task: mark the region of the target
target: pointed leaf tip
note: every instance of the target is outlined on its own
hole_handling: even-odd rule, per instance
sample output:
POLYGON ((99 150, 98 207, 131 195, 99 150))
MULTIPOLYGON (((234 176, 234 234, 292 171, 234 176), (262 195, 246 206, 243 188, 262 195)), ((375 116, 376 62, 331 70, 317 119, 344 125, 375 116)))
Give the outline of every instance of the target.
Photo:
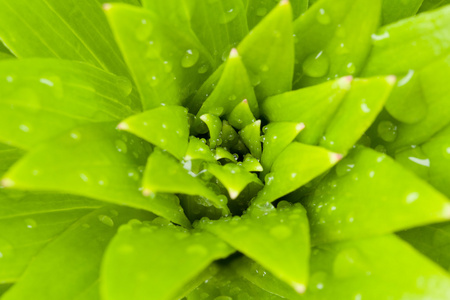
POLYGON ((303 123, 298 123, 295 128, 297 132, 301 132, 305 127, 305 124, 303 123))
POLYGON ((152 190, 148 189, 144 189, 142 192, 142 194, 146 197, 148 197, 152 195, 153 194, 154 194, 152 190))
POLYGON ((237 49, 236 48, 232 48, 230 52, 229 58, 232 59, 230 58, 234 58, 239 57, 239 54, 237 49))
POLYGON ((235 190, 231 189, 229 189, 229 192, 230 198, 234 200, 235 199, 239 196, 239 192, 235 190))
POLYGON ((338 82, 337 82, 340 88, 344 90, 350 90, 352 81, 354 80, 353 76, 345 76, 338 80, 338 82))
POLYGON ((329 155, 330 157, 330 163, 335 164, 340 161, 343 157, 343 155, 338 153, 331 152, 329 155))
POLYGON ((7 188, 11 187, 15 185, 14 181, 8 178, 5 178, 1 180, 1 186, 5 188, 7 188))
POLYGON ((122 122, 118 124, 116 128, 116 129, 121 130, 127 130, 129 129, 129 125, 127 123, 123 122, 122 122))
POLYGON ((386 77, 386 81, 391 85, 394 85, 396 83, 397 79, 397 77, 393 75, 390 75, 386 77))
POLYGON ((305 285, 300 283, 294 283, 296 282, 292 283, 292 287, 294 288, 297 293, 302 294, 306 291, 306 287, 305 285))
POLYGON ((289 0, 281 0, 280 2, 280 6, 289 4, 289 0))

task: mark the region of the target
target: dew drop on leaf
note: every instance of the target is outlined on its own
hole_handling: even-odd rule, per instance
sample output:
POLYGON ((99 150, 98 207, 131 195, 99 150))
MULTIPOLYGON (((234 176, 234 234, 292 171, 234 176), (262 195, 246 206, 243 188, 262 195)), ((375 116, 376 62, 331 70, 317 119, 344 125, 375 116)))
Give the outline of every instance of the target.
POLYGON ((291 228, 287 227, 289 226, 282 225, 278 225, 270 229, 270 234, 277 239, 282 240, 283 240, 291 236, 292 232, 291 228))
POLYGON ((105 215, 99 215, 98 217, 99 221, 106 225, 110 227, 113 227, 114 226, 114 222, 113 221, 109 216, 105 215))
POLYGON ((124 141, 120 140, 116 140, 115 143, 115 145, 118 151, 122 153, 126 154, 128 149, 127 146, 124 141))
POLYGON ((189 68, 193 66, 198 62, 199 58, 199 51, 196 49, 188 49, 183 56, 181 62, 182 67, 187 68, 189 68))
POLYGON ((318 11, 316 18, 319 23, 324 25, 328 25, 331 21, 331 19, 327 12, 322 8, 318 11))
POLYGON ((329 67, 329 60, 327 56, 322 52, 324 51, 320 51, 320 52, 316 54, 312 54, 307 57, 303 63, 303 70, 305 74, 311 77, 318 78, 326 75, 328 71, 329 67))
POLYGON ((36 221, 35 220, 31 218, 29 218, 25 219, 25 221, 26 227, 31 229, 36 227, 37 225, 36 221))
POLYGON ((148 20, 142 19, 135 32, 136 34, 136 38, 140 41, 146 41, 150 36, 153 30, 153 26, 147 21, 148 20))
POLYGON ((378 124, 377 129, 378 134, 384 141, 388 142, 394 142, 397 136, 397 127, 395 124, 390 121, 382 121, 378 124))
POLYGON ((267 8, 265 7, 261 7, 256 10, 256 15, 262 17, 266 15, 267 13, 267 8))
POLYGON ((153 59, 158 58, 161 51, 160 44, 154 41, 155 40, 150 40, 148 43, 146 51, 146 57, 150 59, 153 59))
POLYGON ((349 158, 345 158, 344 160, 339 163, 336 167, 336 174, 339 176, 343 176, 351 172, 355 165, 353 160, 349 158))
POLYGON ((203 256, 207 254, 208 252, 208 251, 204 246, 197 244, 192 244, 194 245, 190 245, 186 250, 186 252, 190 255, 194 255, 203 256))
POLYGON ((209 66, 207 64, 203 64, 203 65, 199 67, 198 72, 199 74, 203 74, 207 72, 209 68, 209 66))

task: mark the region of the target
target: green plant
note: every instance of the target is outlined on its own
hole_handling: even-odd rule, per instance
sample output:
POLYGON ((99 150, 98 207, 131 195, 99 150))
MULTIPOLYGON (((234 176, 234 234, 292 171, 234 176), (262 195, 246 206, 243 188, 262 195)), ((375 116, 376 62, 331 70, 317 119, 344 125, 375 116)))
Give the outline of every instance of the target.
POLYGON ((450 222, 450 136, 450 7, 447 1, 421 0, 290 0, 124 0, 105 5, 102 0, 0 0, 0 40, 0 81, 0 167, 3 187, 0 191, 0 291, 1 299, 80 299, 240 299, 450 299, 450 222))

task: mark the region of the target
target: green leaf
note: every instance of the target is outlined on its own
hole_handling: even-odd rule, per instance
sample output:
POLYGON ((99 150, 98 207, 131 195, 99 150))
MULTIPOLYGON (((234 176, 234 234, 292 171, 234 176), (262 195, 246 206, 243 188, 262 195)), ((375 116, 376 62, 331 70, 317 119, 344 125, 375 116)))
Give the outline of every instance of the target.
POLYGON ((448 271, 450 270, 450 222, 445 222, 443 223, 433 224, 396 233, 404 240, 413 246, 417 250, 435 262, 448 271))
POLYGON ((250 154, 246 154, 244 157, 243 161, 238 164, 242 165, 247 171, 252 172, 261 172, 263 171, 263 167, 260 163, 258 159, 254 157, 250 154))
POLYGON ((318 144, 323 135, 328 124, 333 117, 339 105, 351 87, 352 77, 345 77, 340 79, 323 83, 319 85, 301 89, 285 93, 267 98, 261 105, 262 114, 271 122, 289 122, 304 123, 305 129, 301 131, 297 138, 298 141, 308 144, 318 144))
POLYGON ((231 162, 236 163, 236 157, 228 151, 225 149, 221 147, 217 147, 214 152, 214 156, 216 160, 226 159, 231 162))
POLYGON ((219 145, 221 144, 220 136, 221 134, 222 127, 222 123, 221 119, 217 116, 213 114, 203 114, 205 115, 201 115, 199 119, 205 123, 206 124, 209 131, 210 136, 209 143, 210 148, 214 148, 219 145))
POLYGON ((274 161, 279 155, 296 137, 305 127, 304 123, 286 122, 273 122, 262 128, 264 133, 263 140, 263 150, 261 160, 264 171, 262 174, 263 175, 267 174, 270 170, 274 161))
POLYGON ((246 126, 241 130, 240 129, 239 134, 242 140, 245 145, 250 151, 251 154, 258 159, 262 158, 261 157, 261 150, 262 152, 261 145, 260 135, 261 129, 261 122, 262 121, 258 120, 246 126))
POLYGON ((155 14, 166 20, 171 24, 178 27, 187 26, 189 27, 190 25, 192 5, 193 1, 185 0, 174 0, 160 1, 146 0, 142 0, 142 6, 150 11, 155 14))
POLYGON ((449 53, 450 49, 450 44, 447 42, 450 38, 450 19, 447 17, 450 12, 450 7, 446 6, 436 11, 421 14, 417 16, 380 28, 372 38, 373 47, 363 72, 363 76, 382 75, 388 75, 392 74, 399 75, 405 74, 410 70, 418 70, 449 53))
POLYGON ((412 16, 416 14, 419 9, 424 1, 425 0, 412 0, 408 1, 396 0, 383 0, 382 11, 382 24, 387 24, 395 22, 412 16))
POLYGON ((214 221, 202 220, 197 226, 216 235, 247 256, 258 262, 270 271, 276 276, 289 284, 300 293, 304 292, 308 276, 309 242, 309 228, 305 209, 299 204, 289 207, 279 208, 275 210, 271 204, 266 205, 268 206, 260 207, 254 206, 250 208, 248 213, 242 217, 233 217, 231 220, 225 219, 214 221))
POLYGON ((247 99, 244 99, 243 101, 236 105, 232 111, 228 116, 228 122, 235 128, 239 130, 240 130, 256 121, 255 117, 250 108, 250 107, 249 103, 247 99))
POLYGON ((197 115, 198 116, 209 113, 219 116, 230 114, 236 106, 245 99, 247 100, 254 115, 259 116, 259 110, 258 105, 254 91, 247 74, 247 72, 236 49, 233 48, 226 63, 221 77, 215 88, 211 94, 202 105, 197 115))
POLYGON ((12 165, 23 156, 26 152, 20 149, 9 146, 8 145, 0 144, 0 176, 3 176, 12 165))
POLYGON ((191 22, 192 29, 202 43, 209 51, 215 59, 215 64, 220 65, 227 57, 230 52, 231 48, 236 47, 239 42, 247 35, 248 31, 244 5, 241 0, 217 0, 219 1, 190 0, 193 4, 191 22))
POLYGON ((112 241, 108 248, 103 261, 102 274, 102 294, 105 300, 133 299, 137 300, 142 299, 173 299, 179 294, 179 290, 209 266, 214 260, 227 257, 235 250, 211 234, 204 232, 190 232, 180 227, 168 225, 144 224, 134 222, 122 227, 119 233, 112 241))
POLYGON ((185 166, 174 158, 157 148, 149 157, 145 171, 142 185, 144 195, 151 195, 155 193, 178 193, 190 195, 197 195, 205 198, 205 201, 209 206, 212 205, 223 210, 225 215, 229 212, 226 206, 226 204, 221 201, 220 197, 211 190, 198 178, 195 177, 198 175, 192 172, 185 166))
POLYGON ((189 131, 189 127, 187 113, 187 109, 179 106, 167 106, 165 107, 159 107, 131 117, 123 121, 118 125, 118 129, 125 130, 132 133, 165 150, 180 159, 185 155, 188 147, 189 131))
POLYGON ((395 159, 404 166, 415 172, 419 176, 426 180, 438 190, 450 198, 450 174, 448 171, 450 168, 450 126, 447 126, 446 128, 437 134, 425 143, 419 146, 399 152, 395 154, 395 159))
POLYGON ((86 64, 52 59, 25 59, 21 60, 9 60, 0 62, 0 126, 0 140, 21 148, 30 149, 42 142, 80 125, 95 122, 102 122, 120 120, 136 112, 139 108, 139 103, 133 103, 128 96, 132 88, 128 79, 116 76, 86 64))
POLYGON ((255 174, 249 172, 242 166, 238 165, 234 163, 229 163, 223 166, 214 164, 208 164, 207 171, 213 175, 224 185, 228 192, 232 200, 237 198, 247 185, 254 183, 262 186, 262 184, 255 174))
POLYGON ((104 124, 99 123, 80 127, 36 148, 28 154, 11 168, 2 181, 4 186, 22 189, 66 192, 89 197, 96 199, 148 210, 177 223, 189 226, 189 222, 184 215, 176 197, 172 195, 157 194, 150 200, 145 198, 140 190, 140 178, 149 153, 148 145, 141 140, 129 134, 114 129, 115 124, 108 123, 104 124))
POLYGON ((302 299, 300 294, 290 285, 274 276, 271 272, 259 264, 253 261, 245 256, 243 256, 233 261, 231 265, 236 273, 255 285, 264 290, 268 292, 279 296, 288 299, 302 299))
POLYGON ((292 192, 329 169, 341 159, 342 155, 328 151, 324 148, 293 142, 277 157, 272 166, 271 171, 265 178, 265 186, 259 193, 255 201, 257 203, 271 202, 292 192))
POLYGON ((101 206, 100 202, 80 197, 60 194, 34 193, 0 190, 0 282, 12 283, 18 280, 25 269, 32 260, 44 246, 50 242, 80 218, 101 206))
MULTIPOLYGON (((248 0, 247 9, 247 17, 249 28, 251 29, 259 23, 276 5, 281 0, 248 0)), ((308 7, 308 0, 291 0, 292 9, 293 17, 296 18, 306 11, 308 7)))
POLYGON ((295 46, 295 65, 294 88, 316 84, 327 80, 346 75, 356 75, 360 73, 371 48, 371 36, 377 29, 381 13, 382 0, 345 0, 337 2, 333 0, 323 0, 318 2, 308 10, 294 22, 295 46))
POLYGON ((345 154, 360 138, 373 122, 381 110, 391 91, 395 83, 395 77, 389 76, 387 77, 377 77, 369 79, 357 79, 352 82, 352 87, 344 100, 335 113, 332 119, 328 124, 323 137, 319 144, 323 147, 336 152, 345 154))
POLYGON ((449 298, 450 279, 447 273, 425 258, 400 239, 392 235, 325 245, 312 250, 311 263, 311 280, 309 288, 302 299, 367 299, 371 300, 386 299, 431 299, 436 300, 449 298))
POLYGON ((411 173, 396 163, 392 158, 368 148, 359 147, 343 160, 336 167, 316 188, 314 192, 301 201, 307 210, 311 226, 311 233, 312 243, 316 245, 335 241, 360 238, 388 233, 417 226, 450 219, 450 204, 448 199, 411 173), (363 205, 360 200, 364 198, 363 205))
POLYGON ((209 162, 216 162, 216 159, 213 153, 210 148, 206 145, 206 141, 203 139, 201 140, 193 136, 191 136, 189 142, 188 148, 186 152, 186 154, 184 158, 186 161, 193 160, 197 160, 197 159, 209 162))
POLYGON ((255 92, 258 99, 263 99, 269 96, 292 90, 292 83, 294 54, 292 24, 292 10, 288 1, 283 0, 249 33, 239 45, 237 49, 243 61, 249 72, 250 77, 255 87, 255 92))
POLYGON ((177 27, 172 25, 161 17, 152 12, 145 9, 123 4, 112 4, 105 7, 105 11, 114 34, 132 74, 141 96, 144 109, 154 108, 162 104, 169 105, 180 105, 191 94, 196 90, 207 77, 211 68, 211 57, 193 34, 187 29, 177 27))
POLYGON ((59 58, 86 62, 119 75, 128 76, 128 71, 113 37, 104 15, 97 1, 87 0, 69 0, 65 1, 53 0, 34 1, 20 0, 15 1, 1 0, 0 4, 2 8, 0 12, 0 38, 15 55, 20 58, 39 57, 59 58))
POLYGON ((419 10, 419 12, 422 12, 438 8, 438 7, 450 4, 450 1, 448 0, 424 0, 422 5, 419 10))
POLYGON ((150 219, 152 215, 145 212, 122 207, 111 206, 99 209, 85 215, 67 229, 53 241, 46 246, 30 263, 20 280, 1 298, 6 300, 21 299, 51 300, 70 299, 93 299, 80 296, 96 292, 98 298, 98 291, 89 291, 91 287, 96 285, 99 279, 100 265, 104 251, 110 240, 115 234, 119 226, 132 218, 150 219))

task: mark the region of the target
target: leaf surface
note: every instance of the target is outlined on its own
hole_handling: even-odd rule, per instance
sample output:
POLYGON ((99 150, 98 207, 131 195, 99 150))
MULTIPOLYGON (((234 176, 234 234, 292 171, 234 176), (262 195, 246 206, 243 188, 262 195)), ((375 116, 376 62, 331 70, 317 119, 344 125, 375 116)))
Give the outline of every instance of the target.
POLYGON ((410 1, 394 0, 383 0, 382 11, 382 24, 389 24, 412 16, 416 14, 419 9, 424 1, 425 0, 414 0, 410 1))

